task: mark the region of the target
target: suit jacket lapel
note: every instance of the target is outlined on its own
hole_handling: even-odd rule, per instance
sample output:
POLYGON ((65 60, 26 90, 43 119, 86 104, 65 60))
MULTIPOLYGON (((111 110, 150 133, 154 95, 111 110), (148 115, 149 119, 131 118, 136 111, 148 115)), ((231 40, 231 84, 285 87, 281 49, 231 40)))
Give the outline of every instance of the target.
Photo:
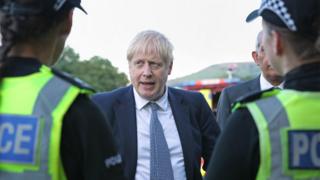
POLYGON ((183 152, 185 169, 186 173, 187 179, 192 179, 193 175, 192 160, 192 151, 193 147, 192 142, 192 131, 190 125, 191 124, 190 119, 189 110, 188 106, 184 103, 182 97, 178 94, 174 94, 174 93, 171 88, 168 88, 168 91, 169 101, 175 121, 180 138, 182 148, 183 152))
POLYGON ((129 85, 128 90, 128 91, 124 96, 120 97, 118 106, 114 109, 116 113, 116 118, 119 124, 118 130, 120 131, 116 134, 121 134, 121 139, 120 143, 124 143, 119 147, 123 147, 123 149, 121 150, 125 160, 126 160, 125 164, 125 173, 128 174, 128 177, 133 177, 135 176, 137 161, 137 130, 136 119, 135 102, 133 92, 133 87, 129 85))

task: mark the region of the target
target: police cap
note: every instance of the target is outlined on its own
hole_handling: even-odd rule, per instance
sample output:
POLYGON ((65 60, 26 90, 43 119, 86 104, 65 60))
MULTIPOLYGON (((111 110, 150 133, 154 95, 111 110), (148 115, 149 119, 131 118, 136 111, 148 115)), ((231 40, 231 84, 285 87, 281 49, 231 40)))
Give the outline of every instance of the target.
POLYGON ((313 27, 316 18, 319 18, 320 6, 320 0, 262 0, 261 3, 260 8, 252 12, 247 16, 246 21, 249 22, 255 19, 260 16, 267 22, 280 27, 286 28, 292 32, 296 32, 300 34, 313 34, 317 35, 317 30, 313 27))
POLYGON ((58 14, 59 12, 63 7, 78 8, 87 14, 83 7, 81 5, 81 0, 32 0, 28 1, 10 0, 5 0, 0 2, 0 11, 6 14, 15 15, 13 16, 22 15, 40 15, 45 13, 48 14, 58 14))

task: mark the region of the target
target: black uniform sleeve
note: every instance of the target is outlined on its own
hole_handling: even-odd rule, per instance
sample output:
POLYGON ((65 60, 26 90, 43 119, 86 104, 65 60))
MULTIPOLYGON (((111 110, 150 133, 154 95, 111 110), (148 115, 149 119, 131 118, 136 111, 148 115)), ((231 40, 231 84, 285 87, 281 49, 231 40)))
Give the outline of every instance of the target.
POLYGON ((123 176, 122 164, 119 162, 120 158, 115 146, 111 129, 109 125, 102 114, 86 95, 79 95, 68 111, 63 121, 61 145, 61 157, 64 169, 68 180, 100 180, 104 179, 120 180, 124 179, 123 176), (108 161, 112 161, 111 165, 107 163, 108 161))
POLYGON ((219 138, 209 165, 207 172, 206 180, 255 180, 259 165, 259 137, 257 129, 251 115, 247 109, 242 109, 232 113, 229 118, 229 122, 219 138))

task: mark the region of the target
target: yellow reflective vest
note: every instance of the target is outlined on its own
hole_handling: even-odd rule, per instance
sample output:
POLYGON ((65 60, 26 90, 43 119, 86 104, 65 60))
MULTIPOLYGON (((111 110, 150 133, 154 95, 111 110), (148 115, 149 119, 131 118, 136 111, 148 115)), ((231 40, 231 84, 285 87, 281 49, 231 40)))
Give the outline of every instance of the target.
POLYGON ((304 92, 292 90, 273 90, 273 91, 263 93, 259 100, 241 105, 247 107, 253 118, 259 133, 260 155, 260 165, 256 179, 259 180, 287 180, 310 179, 320 179, 320 92, 304 92))
POLYGON ((88 93, 88 91, 80 88, 53 74, 50 68, 41 65, 40 71, 32 74, 20 77, 6 77, 1 79, 0 96, 0 175, 1 179, 17 179, 21 180, 50 179, 55 180, 66 179, 62 164, 60 157, 60 147, 61 133, 63 118, 69 108, 79 94, 80 93, 88 93))

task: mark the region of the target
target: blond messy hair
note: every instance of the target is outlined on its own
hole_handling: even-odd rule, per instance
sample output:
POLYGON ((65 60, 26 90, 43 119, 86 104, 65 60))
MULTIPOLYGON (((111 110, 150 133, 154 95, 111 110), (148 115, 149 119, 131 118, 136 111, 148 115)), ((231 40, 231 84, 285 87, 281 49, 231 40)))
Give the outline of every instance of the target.
POLYGON ((128 48, 127 53, 127 60, 130 62, 135 54, 153 55, 157 55, 162 59, 168 64, 172 63, 173 61, 173 46, 169 40, 162 34, 156 31, 150 30, 146 30, 148 31, 143 31, 137 34, 131 42, 128 48))

